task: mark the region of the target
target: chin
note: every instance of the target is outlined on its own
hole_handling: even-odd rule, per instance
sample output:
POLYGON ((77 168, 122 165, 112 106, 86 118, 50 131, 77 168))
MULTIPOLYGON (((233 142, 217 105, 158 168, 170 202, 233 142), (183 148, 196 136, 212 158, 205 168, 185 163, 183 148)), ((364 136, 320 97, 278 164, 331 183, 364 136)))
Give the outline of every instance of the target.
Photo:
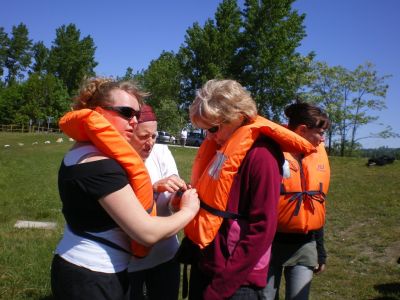
POLYGON ((128 142, 130 141, 132 137, 132 133, 127 131, 122 135, 128 142))
POLYGON ((150 152, 144 152, 143 154, 143 151, 140 155, 142 158, 143 159, 145 160, 146 159, 150 156, 150 152))

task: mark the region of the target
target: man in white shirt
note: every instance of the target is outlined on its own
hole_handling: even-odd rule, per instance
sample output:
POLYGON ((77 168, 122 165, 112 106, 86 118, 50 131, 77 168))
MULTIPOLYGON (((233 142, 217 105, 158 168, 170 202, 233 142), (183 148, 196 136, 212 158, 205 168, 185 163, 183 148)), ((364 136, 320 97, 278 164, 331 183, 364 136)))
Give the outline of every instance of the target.
POLYGON ((181 146, 183 146, 183 148, 186 144, 187 137, 188 133, 186 128, 183 128, 181 132, 181 146))
MULTIPOLYGON (((131 140, 131 144, 143 159, 150 176, 153 185, 154 195, 157 207, 157 215, 162 216, 170 215, 169 203, 171 196, 183 186, 183 190, 187 189, 186 183, 179 176, 175 161, 167 145, 155 144, 157 133, 157 123, 155 114, 150 106, 144 105, 141 109, 141 115, 135 128, 131 140)), ((152 300, 163 299, 178 299, 180 279, 180 265, 173 258, 179 246, 177 235, 158 243, 153 246, 148 256, 140 259, 132 257, 128 269, 130 279, 131 291, 131 299, 148 299, 152 300)))

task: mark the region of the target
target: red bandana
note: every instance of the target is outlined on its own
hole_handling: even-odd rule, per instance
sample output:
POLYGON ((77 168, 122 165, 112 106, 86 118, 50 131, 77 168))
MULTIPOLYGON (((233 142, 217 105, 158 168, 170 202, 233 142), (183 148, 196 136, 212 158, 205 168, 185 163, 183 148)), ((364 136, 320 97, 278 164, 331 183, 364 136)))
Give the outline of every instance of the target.
POLYGON ((141 107, 141 114, 139 119, 138 122, 139 123, 147 122, 152 121, 157 121, 156 116, 151 106, 150 106, 146 104, 141 107))

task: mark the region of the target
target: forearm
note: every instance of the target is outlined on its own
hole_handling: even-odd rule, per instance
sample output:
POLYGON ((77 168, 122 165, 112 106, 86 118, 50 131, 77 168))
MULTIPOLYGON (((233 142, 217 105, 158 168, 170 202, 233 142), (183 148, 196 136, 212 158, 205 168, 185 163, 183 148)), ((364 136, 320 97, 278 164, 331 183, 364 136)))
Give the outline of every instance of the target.
POLYGON ((177 234, 181 230, 192 220, 195 215, 187 211, 181 210, 170 216, 152 216, 154 217, 149 216, 148 220, 145 220, 144 228, 141 232, 131 231, 131 233, 127 232, 129 236, 133 239, 146 246, 150 246, 156 243, 161 240, 166 239, 177 234))
POLYGON ((181 230, 194 216, 197 212, 196 209, 184 207, 174 215, 166 217, 153 217, 148 214, 136 198, 130 186, 128 185, 122 189, 105 197, 100 199, 100 203, 108 213, 123 230, 134 240, 146 246, 150 246, 163 239, 172 236, 181 230))

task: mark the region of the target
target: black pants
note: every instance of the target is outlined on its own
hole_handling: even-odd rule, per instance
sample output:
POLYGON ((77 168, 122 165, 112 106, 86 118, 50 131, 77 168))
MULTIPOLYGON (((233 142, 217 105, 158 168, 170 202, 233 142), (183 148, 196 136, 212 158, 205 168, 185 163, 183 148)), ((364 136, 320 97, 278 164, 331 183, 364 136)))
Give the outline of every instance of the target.
POLYGON ((130 284, 131 286, 130 299, 139 300, 147 299, 152 300, 177 300, 179 295, 180 273, 180 264, 174 260, 171 260, 167 262, 154 267, 150 269, 129 273, 130 284), (146 287, 146 294, 144 290, 144 284, 146 287))
POLYGON ((51 286, 54 298, 58 300, 104 300, 124 300, 128 299, 128 295, 129 283, 127 271, 116 273, 105 273, 92 271, 82 267, 77 266, 62 259, 59 255, 55 255, 53 259, 51 271, 51 286))

